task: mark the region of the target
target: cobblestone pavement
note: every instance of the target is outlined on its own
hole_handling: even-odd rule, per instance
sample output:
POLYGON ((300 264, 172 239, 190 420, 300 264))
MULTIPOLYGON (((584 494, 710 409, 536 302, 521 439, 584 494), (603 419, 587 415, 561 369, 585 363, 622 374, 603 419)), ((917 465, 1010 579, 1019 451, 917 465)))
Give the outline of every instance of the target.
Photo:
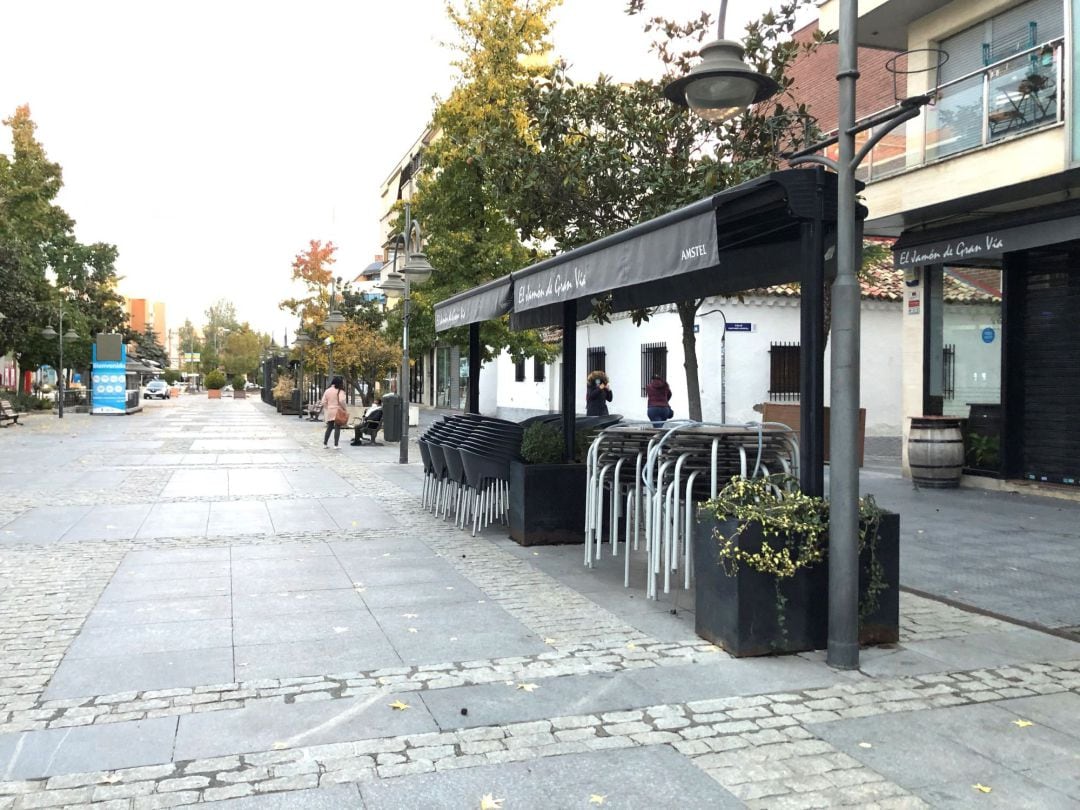
POLYGON ((476 538, 418 509, 419 470, 396 464, 398 447, 321 449, 321 426, 278 416, 257 401, 214 401, 185 396, 123 419, 34 416, 25 428, 0 430, 0 809, 63 806, 142 808, 221 802, 221 807, 654 807, 857 807, 1080 806, 1080 644, 904 593, 900 645, 864 651, 859 672, 835 672, 824 665, 822 653, 738 661, 693 635, 692 613, 622 590, 621 558, 586 573, 574 548, 520 549, 495 528, 476 538))

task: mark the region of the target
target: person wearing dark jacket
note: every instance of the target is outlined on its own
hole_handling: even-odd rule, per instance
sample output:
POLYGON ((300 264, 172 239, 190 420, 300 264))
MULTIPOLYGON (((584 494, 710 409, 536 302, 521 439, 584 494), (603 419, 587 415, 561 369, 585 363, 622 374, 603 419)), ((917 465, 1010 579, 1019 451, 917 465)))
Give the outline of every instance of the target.
POLYGON ((650 382, 646 387, 647 401, 647 415, 653 426, 659 428, 668 419, 673 418, 673 412, 670 407, 671 390, 665 380, 657 373, 653 373, 650 382))
POLYGON ((612 401, 613 396, 608 384, 606 376, 595 376, 591 374, 588 382, 586 396, 586 416, 608 416, 607 402, 612 401))

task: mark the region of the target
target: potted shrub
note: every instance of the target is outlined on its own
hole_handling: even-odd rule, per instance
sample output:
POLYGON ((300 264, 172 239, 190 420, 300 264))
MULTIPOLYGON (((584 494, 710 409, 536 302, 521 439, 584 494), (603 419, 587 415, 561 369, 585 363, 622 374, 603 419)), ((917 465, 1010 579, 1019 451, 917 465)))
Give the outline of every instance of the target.
POLYGON ((175 384, 182 378, 179 372, 173 369, 165 369, 162 376, 166 382, 170 387, 169 392, 170 397, 174 397, 179 396, 180 390, 175 384))
POLYGON ((205 384, 209 399, 221 399, 221 390, 226 384, 226 378, 223 372, 215 370, 208 373, 205 378, 205 384))
POLYGON ((246 381, 246 376, 238 374, 234 376, 232 381, 234 398, 246 398, 246 393, 245 389, 246 381))
MULTIPOLYGON (((826 499, 801 494, 790 476, 778 475, 749 479, 735 476, 716 498, 700 506, 694 540, 694 567, 696 583, 696 633, 738 657, 793 652, 823 648, 827 642, 828 568, 827 564, 829 509, 826 499)), ((895 643, 899 636, 899 515, 882 511, 869 495, 860 501, 859 567, 860 643, 895 643)))
POLYGON ((584 461, 592 436, 578 433, 576 440, 575 463, 564 463, 564 435, 560 428, 550 423, 534 422, 525 429, 522 440, 521 459, 510 462, 509 507, 509 529, 511 538, 523 546, 584 543, 586 487, 586 465, 584 461))

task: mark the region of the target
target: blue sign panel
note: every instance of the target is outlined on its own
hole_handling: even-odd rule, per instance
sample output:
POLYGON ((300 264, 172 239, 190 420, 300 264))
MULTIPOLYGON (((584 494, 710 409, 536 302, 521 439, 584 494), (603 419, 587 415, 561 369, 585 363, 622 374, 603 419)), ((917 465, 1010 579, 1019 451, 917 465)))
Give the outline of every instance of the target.
POLYGON ((752 323, 748 322, 727 322, 725 326, 726 331, 737 332, 752 332, 752 323))
POLYGON ((92 378, 92 391, 93 401, 92 414, 126 414, 126 345, 121 345, 121 359, 117 361, 101 361, 97 359, 97 348, 96 343, 93 347, 92 378))
POLYGON ((995 338, 995 329, 991 327, 987 327, 982 330, 981 336, 984 343, 989 344, 993 342, 995 338))

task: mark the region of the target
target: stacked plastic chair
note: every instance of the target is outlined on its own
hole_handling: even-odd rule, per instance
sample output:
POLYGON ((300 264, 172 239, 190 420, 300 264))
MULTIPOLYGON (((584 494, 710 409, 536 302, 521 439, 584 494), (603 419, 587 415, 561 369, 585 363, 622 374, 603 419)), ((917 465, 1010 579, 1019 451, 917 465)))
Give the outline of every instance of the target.
POLYGON ((473 414, 451 415, 432 426, 420 439, 420 450, 425 469, 423 500, 425 506, 445 518, 453 517, 458 525, 465 526, 471 519, 474 533, 496 519, 507 521, 509 468, 510 461, 519 458, 523 428, 517 423, 473 414))

